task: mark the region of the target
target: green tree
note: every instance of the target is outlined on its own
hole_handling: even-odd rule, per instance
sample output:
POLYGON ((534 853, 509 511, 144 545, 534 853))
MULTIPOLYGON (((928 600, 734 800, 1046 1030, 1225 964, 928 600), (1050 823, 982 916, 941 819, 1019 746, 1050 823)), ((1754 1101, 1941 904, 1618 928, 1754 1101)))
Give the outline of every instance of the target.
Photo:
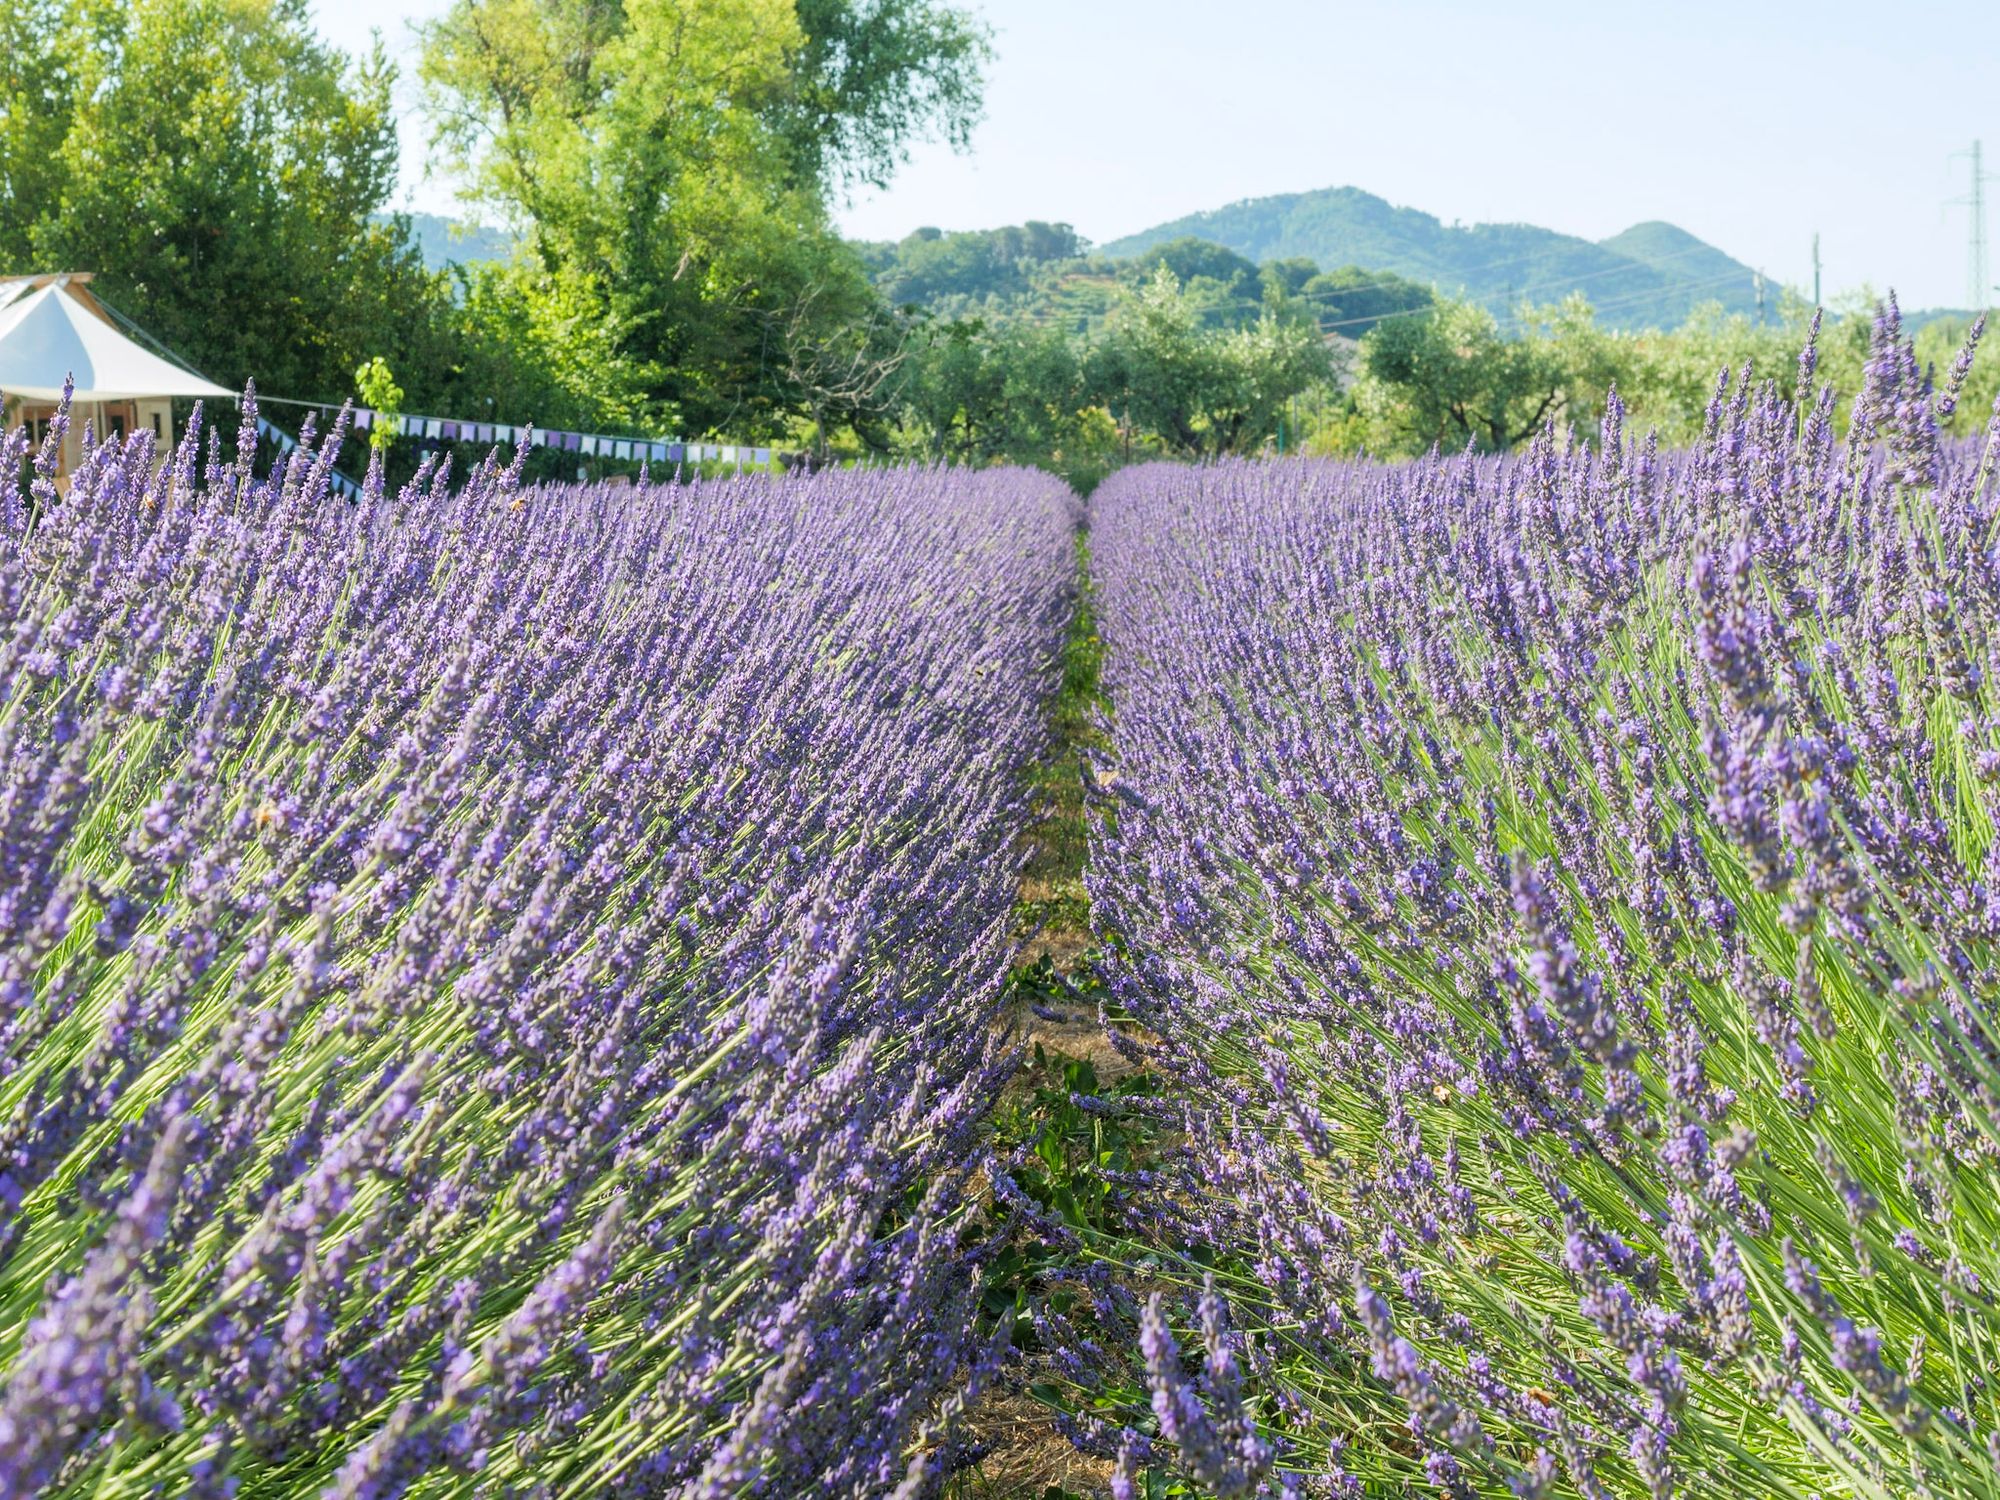
POLYGON ((618 324, 607 315, 605 290, 586 274, 572 270, 549 270, 537 264, 486 262, 457 271, 463 323, 461 362, 455 383, 461 407, 475 411, 490 410, 549 428, 638 428, 657 416, 662 427, 673 427, 676 413, 656 411, 648 393, 652 372, 634 366, 624 352, 618 324))
POLYGON ((984 41, 972 22, 948 6, 891 0, 628 0, 459 0, 426 34, 422 69, 444 144, 472 162, 472 192, 523 231, 533 265, 571 291, 595 289, 598 319, 614 331, 620 370, 639 381, 654 413, 674 413, 692 430, 771 431, 798 417, 824 431, 829 422, 867 421, 880 410, 874 390, 895 360, 890 330, 861 260, 829 226, 825 195, 846 181, 884 176, 913 135, 932 126, 959 140, 970 126, 984 41))
POLYGON ((1311 308, 1322 328, 1351 339, 1361 339, 1383 319, 1431 306, 1434 299, 1429 288, 1391 273, 1370 271, 1351 265, 1310 276, 1298 294, 1311 308))
POLYGON ((438 366, 437 350, 421 348, 446 315, 443 287, 424 271, 400 226, 371 221, 393 188, 396 147, 388 65, 378 47, 356 66, 313 34, 303 0, 133 0, 130 4, 39 7, 32 26, 52 50, 74 56, 74 84, 53 88, 54 116, 31 127, 34 134, 61 140, 50 159, 53 182, 21 178, 29 251, 40 267, 95 270, 102 293, 211 377, 233 386, 254 375, 266 390, 314 399, 340 399, 362 356, 382 352, 407 369, 438 366))
POLYGON ((1004 373, 995 354, 986 323, 977 319, 955 319, 928 324, 922 331, 898 382, 897 397, 905 423, 912 429, 924 455, 933 460, 980 461, 999 450, 1004 419, 1004 373))
POLYGON ((1189 235, 1163 243, 1131 261, 1140 281, 1149 281, 1163 268, 1184 288, 1197 280, 1210 282, 1233 293, 1255 294, 1259 287, 1259 268, 1253 261, 1221 245, 1189 235))
POLYGON ((940 134, 957 149, 966 149, 982 108, 983 68, 991 56, 987 30, 966 11, 934 0, 794 0, 802 40, 790 59, 790 90, 776 110, 778 128, 791 149, 795 173, 804 180, 837 187, 855 182, 883 186, 905 159, 910 142, 931 133, 940 134))
POLYGON ((1003 461, 1037 465, 1075 478, 1102 468, 1107 459, 1108 423, 1096 409, 1080 344, 1058 328, 1015 323, 995 326, 979 319, 958 319, 922 325, 896 384, 897 411, 927 458, 975 464, 1003 461))
POLYGON ((1312 326, 1267 309, 1254 324, 1237 328, 1204 327, 1201 308, 1164 265, 1116 310, 1106 337, 1092 357, 1094 385, 1115 413, 1158 438, 1172 451, 1194 456, 1250 451, 1272 436, 1288 401, 1334 376, 1334 356, 1312 326))
POLYGON ((1236 327, 1253 321, 1260 315, 1267 293, 1258 265, 1226 247, 1188 235, 1164 243, 1125 263, 1125 279, 1134 287, 1145 287, 1163 270, 1173 277, 1189 305, 1197 309, 1199 323, 1206 328, 1236 327))
POLYGON ((1318 265, 1312 260, 1302 257, 1288 257, 1265 262, 1259 268, 1259 276, 1267 298, 1287 298, 1300 296, 1310 282, 1321 274, 1318 265))
POLYGON ((944 233, 934 228, 921 228, 894 245, 862 247, 862 255, 887 299, 894 305, 935 305, 947 298, 991 300, 1018 297, 1030 291, 1032 272, 1048 263, 1073 261, 1082 255, 1082 243, 1070 225, 1033 222, 991 230, 944 233))
POLYGON ((37 223, 59 211, 63 176, 59 155, 74 106, 77 59, 89 53, 88 37, 68 31, 65 23, 75 21, 63 0, 27 0, 0 8, 0 271, 33 271, 33 230, 37 223))
POLYGON ((1457 448, 1470 442, 1487 450, 1503 450, 1533 433, 1560 407, 1564 388, 1565 364, 1547 340, 1505 338, 1491 314, 1473 304, 1449 301, 1422 315, 1389 319, 1376 326, 1363 341, 1356 403, 1369 415, 1387 448, 1416 452, 1436 444, 1457 448))

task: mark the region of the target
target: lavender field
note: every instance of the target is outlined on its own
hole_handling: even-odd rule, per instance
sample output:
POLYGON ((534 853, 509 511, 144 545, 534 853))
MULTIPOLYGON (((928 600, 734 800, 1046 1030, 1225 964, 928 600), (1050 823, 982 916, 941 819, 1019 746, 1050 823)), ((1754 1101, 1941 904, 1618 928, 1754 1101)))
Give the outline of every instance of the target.
POLYGON ((2000 1496, 2000 492, 2000 426, 1954 438, 1965 370, 1922 371, 1888 311, 1852 401, 1797 371, 1725 375, 1694 447, 1667 453, 1610 407, 1594 432, 1549 431, 1513 457, 1147 465, 1115 473, 1087 503, 1036 470, 919 468, 613 487, 525 485, 520 458, 335 498, 328 440, 253 476, 254 428, 92 444, 66 495, 16 434, 0 469, 0 1496, 673 1496, 2000 1496), (1074 821, 1089 952, 1023 964, 1025 874, 1062 816, 1074 821), (1008 1489, 993 1477, 1033 1431, 1077 1457, 1008 1489), (1033 1025, 1102 1031, 1096 1062, 1022 1046, 1033 1025))
MULTIPOLYGON (((1295 464, 1130 469, 1094 497, 1092 538, 1116 749, 1103 770, 1090 879, 1108 996, 1163 1079, 1158 1097, 1096 1104, 1162 1122, 1158 1169, 1128 1174, 1124 1222, 1088 1236, 1090 1254, 1151 1284, 1138 1324, 1150 1400, 1085 1424, 1133 1494, 1146 1468, 1184 1469, 1200 1494, 1691 1495, 1992 1495, 2000 1491, 2000 840, 2000 704, 1993 681, 2000 638, 2000 421, 1970 444, 1941 438, 1966 361, 1932 384, 1899 340, 1886 314, 1843 440, 1809 352, 1781 385, 1740 378, 1718 386, 1698 445, 1673 455, 1623 429, 1615 397, 1591 445, 1545 437, 1511 460, 1443 457, 1401 468, 1295 464)), ((1122 1376, 1086 1315, 1059 1365, 1074 1407, 1115 1406, 1122 1376)))
POLYGON ((965 1233, 987 1111, 1010 1060, 991 1021, 1008 961, 1023 765, 1043 739, 1042 699, 1067 604, 1072 497, 1040 475, 919 472, 676 488, 524 490, 499 466, 346 505, 310 444, 267 482, 194 430, 156 471, 148 435, 97 448, 59 504, 46 473, 0 512, 0 1495, 879 1494, 935 1482, 932 1432, 991 1362, 971 1319, 978 1238, 965 1233))

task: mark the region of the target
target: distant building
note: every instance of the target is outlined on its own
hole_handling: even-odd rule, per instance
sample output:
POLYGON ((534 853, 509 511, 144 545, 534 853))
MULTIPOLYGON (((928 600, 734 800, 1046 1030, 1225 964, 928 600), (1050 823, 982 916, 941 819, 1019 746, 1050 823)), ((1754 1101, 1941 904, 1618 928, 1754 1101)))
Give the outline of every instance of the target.
POLYGON ((121 331, 89 289, 90 273, 60 273, 0 279, 0 403, 6 427, 25 424, 38 445, 59 402, 65 379, 74 380, 70 429, 59 461, 59 473, 66 476, 81 459, 81 428, 89 420, 99 435, 121 436, 145 426, 154 432, 163 450, 173 445, 173 398, 229 398, 232 393, 148 351, 121 331))

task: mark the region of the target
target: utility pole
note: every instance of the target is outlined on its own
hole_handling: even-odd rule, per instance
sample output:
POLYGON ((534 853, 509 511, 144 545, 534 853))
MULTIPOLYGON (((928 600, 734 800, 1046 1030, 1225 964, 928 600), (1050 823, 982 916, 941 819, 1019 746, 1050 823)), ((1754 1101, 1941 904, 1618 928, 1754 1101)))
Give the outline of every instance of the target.
POLYGON ((1816 310, 1822 307, 1820 237, 1819 233, 1815 231, 1812 238, 1813 294, 1813 303, 1816 310))
POLYGON ((1760 268, 1754 274, 1755 305, 1756 311, 1755 321, 1757 326, 1762 327, 1765 321, 1765 278, 1760 268))
POLYGON ((1969 151, 1952 153, 1952 159, 1970 157, 1970 192, 1965 197, 1949 200, 1950 206, 1967 206, 1970 214, 1970 229, 1968 253, 1968 307, 1975 312, 1986 308, 1992 288, 1988 274, 1984 206, 1984 185, 1997 179, 1983 170, 1982 143, 1975 139, 1969 151))

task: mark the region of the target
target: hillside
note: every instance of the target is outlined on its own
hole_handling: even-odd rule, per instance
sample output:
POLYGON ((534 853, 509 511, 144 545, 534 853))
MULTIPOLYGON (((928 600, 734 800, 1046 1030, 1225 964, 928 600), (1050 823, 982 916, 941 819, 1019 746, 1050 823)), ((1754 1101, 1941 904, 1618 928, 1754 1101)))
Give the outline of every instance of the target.
POLYGON ((412 212, 405 215, 425 265, 434 270, 451 263, 468 264, 481 261, 507 261, 515 252, 516 240, 504 231, 433 214, 412 212))
POLYGON ((1643 223, 1599 243, 1528 224, 1446 225, 1429 213, 1394 205, 1360 189, 1346 187, 1246 200, 1163 224, 1097 247, 1105 257, 1126 258, 1187 235, 1214 241, 1258 263, 1297 256, 1325 265, 1353 264, 1389 271, 1484 303, 1500 314, 1524 301, 1552 303, 1577 290, 1588 297, 1606 325, 1620 328, 1675 327, 1700 303, 1714 301, 1733 312, 1754 312, 1756 303, 1754 270, 1678 227, 1658 221, 1643 223))
POLYGON ((897 242, 853 242, 854 248, 891 305, 921 309, 935 317, 1051 327, 1085 335, 1102 326, 1119 300, 1140 287, 1161 268, 1168 269, 1201 309, 1209 326, 1239 326, 1255 321, 1268 307, 1281 304, 1317 320, 1327 333, 1357 339, 1382 319, 1432 304, 1430 287, 1378 270, 1348 264, 1330 269, 1297 257, 1262 265, 1212 241, 1186 237, 1153 246, 1137 256, 1117 260, 1097 254, 1066 224, 1032 221, 1022 225, 966 232, 921 228, 897 242))

